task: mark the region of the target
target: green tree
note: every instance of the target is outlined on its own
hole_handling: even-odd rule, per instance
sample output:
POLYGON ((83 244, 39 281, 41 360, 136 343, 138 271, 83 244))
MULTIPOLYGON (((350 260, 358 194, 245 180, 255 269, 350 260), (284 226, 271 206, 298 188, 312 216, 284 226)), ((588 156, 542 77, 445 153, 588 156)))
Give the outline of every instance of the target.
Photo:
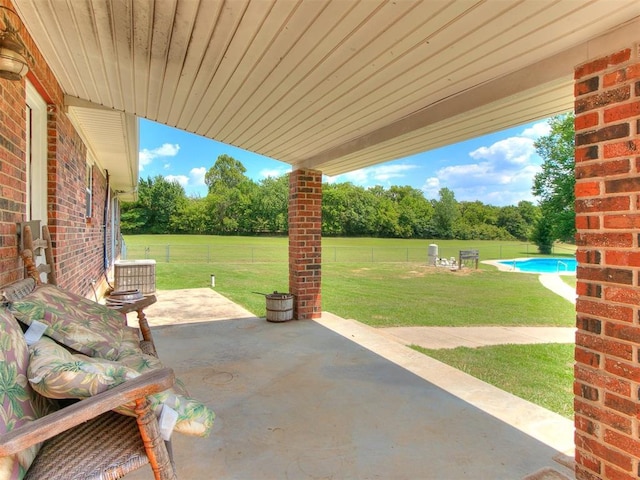
POLYGON ((399 213, 398 222, 401 236, 405 238, 426 238, 429 231, 429 227, 433 214, 433 206, 424 196, 422 191, 409 186, 392 186, 389 190, 389 195, 397 204, 399 213))
POLYGON ((322 227, 323 234, 337 236, 341 235, 352 236, 375 235, 375 229, 373 225, 375 221, 376 209, 375 205, 376 201, 375 195, 371 191, 348 182, 333 184, 323 184, 322 227))
POLYGON ((190 198, 179 207, 171 218, 171 229, 173 233, 198 234, 206 234, 209 230, 209 222, 207 214, 207 206, 205 198, 190 198))
POLYGON ((522 200, 518 203, 517 207, 520 215, 523 219, 529 226, 533 226, 537 221, 540 214, 539 212, 539 208, 531 202, 522 200))
POLYGON ((376 230, 374 225, 376 214, 376 199, 373 193, 368 189, 351 185, 349 194, 347 198, 349 208, 347 209, 344 217, 345 227, 345 234, 352 236, 376 235, 376 230))
POLYGON ((140 179, 138 187, 138 201, 122 205, 121 230, 125 233, 152 233, 157 234, 174 233, 172 220, 172 216, 186 206, 187 198, 183 187, 176 182, 170 182, 160 175, 153 178, 140 179))
POLYGON ((525 240, 530 240, 533 233, 535 227, 540 217, 540 207, 536 205, 529 201, 520 201, 517 206, 518 212, 524 223, 525 227, 525 231, 524 236, 520 239, 525 240))
POLYGON ((501 208, 498 214, 497 225, 505 230, 514 237, 520 240, 526 240, 529 235, 529 229, 527 224, 520 214, 518 207, 514 206, 506 206, 501 208))
POLYGON ((542 215, 538 220, 534 228, 531 239, 538 247, 540 254, 551 254, 554 240, 553 230, 553 226, 549 217, 542 215))
POLYGON ((439 192, 439 200, 434 202, 433 224, 436 235, 440 238, 448 239, 453 238, 454 228, 453 228, 460 216, 460 212, 458 204, 455 198, 454 192, 447 188, 442 188, 439 192))
POLYGON ((574 189, 575 185, 574 132, 574 114, 566 114, 554 117, 549 120, 551 130, 549 135, 542 137, 535 142, 536 151, 543 158, 542 169, 535 177, 532 190, 534 195, 539 198, 540 211, 544 219, 539 221, 536 227, 536 238, 546 238, 550 237, 554 240, 571 241, 575 236, 575 211, 574 206, 575 198, 574 189))
POLYGON ((260 181, 253 197, 251 208, 252 227, 253 233, 285 233, 288 229, 288 209, 289 175, 283 175, 279 177, 269 177, 260 181))
POLYGON ((390 238, 403 237, 403 230, 399 223, 400 217, 399 209, 397 204, 387 197, 383 195, 384 196, 376 196, 374 220, 374 225, 375 233, 377 236, 390 238))
POLYGON ((213 166, 205 173, 205 183, 208 187, 210 193, 217 188, 225 187, 228 189, 233 189, 237 187, 248 179, 245 175, 246 169, 242 163, 230 156, 224 154, 219 156, 213 166))
POLYGON ((136 202, 123 202, 121 206, 121 215, 120 219, 121 231, 124 234, 140 234, 145 232, 145 225, 147 224, 146 211, 136 202))
POLYGON ((332 236, 337 236, 344 235, 344 221, 348 207, 348 198, 347 189, 350 184, 342 183, 337 184, 323 184, 322 212, 322 231, 323 235, 332 236))
POLYGON ((475 201, 471 202, 467 201, 459 202, 460 220, 464 221, 469 225, 477 225, 482 224, 493 225, 497 225, 499 210, 499 208, 490 205, 486 205, 480 201, 475 201))
POLYGON ((220 155, 213 166, 205 173, 205 183, 208 187, 209 192, 206 199, 207 211, 210 216, 210 227, 211 233, 220 234, 230 234, 253 233, 253 218, 251 209, 257 186, 252 180, 245 176, 246 169, 241 162, 227 155, 220 155))

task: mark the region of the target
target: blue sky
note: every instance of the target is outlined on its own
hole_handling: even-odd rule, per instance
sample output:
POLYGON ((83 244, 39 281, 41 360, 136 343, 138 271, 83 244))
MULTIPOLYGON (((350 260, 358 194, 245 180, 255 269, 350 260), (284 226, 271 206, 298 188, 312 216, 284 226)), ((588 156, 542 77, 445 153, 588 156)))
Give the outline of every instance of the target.
MULTIPOLYGON (((328 182, 339 182, 348 181, 364 187, 379 185, 387 188, 393 185, 408 185, 423 191, 426 198, 438 198, 438 191, 445 187, 453 191, 458 201, 479 201, 496 206, 515 205, 522 200, 536 201, 531 192, 532 178, 539 171, 542 160, 535 152, 534 141, 549 132, 547 121, 543 120, 474 139, 468 141, 333 177, 324 178, 328 182)), ((213 166, 219 155, 226 154, 242 162, 247 170, 246 175, 256 181, 269 176, 277 176, 290 172, 290 165, 218 142, 145 120, 140 120, 140 177, 145 178, 160 175, 170 180, 178 181, 190 196, 205 196, 207 191, 204 181, 205 172, 213 166)))

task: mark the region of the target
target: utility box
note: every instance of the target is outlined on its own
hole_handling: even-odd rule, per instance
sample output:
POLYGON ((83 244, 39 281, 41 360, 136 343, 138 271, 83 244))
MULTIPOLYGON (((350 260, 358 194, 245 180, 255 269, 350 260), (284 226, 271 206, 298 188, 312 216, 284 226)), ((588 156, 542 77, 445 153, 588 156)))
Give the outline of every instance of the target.
POLYGON ((428 255, 427 264, 433 266, 435 266, 437 263, 439 253, 438 246, 437 244, 430 244, 428 247, 428 255))
POLYGON ((144 295, 154 294, 156 290, 156 281, 155 272, 156 260, 119 260, 114 263, 114 287, 116 291, 137 289, 144 295))

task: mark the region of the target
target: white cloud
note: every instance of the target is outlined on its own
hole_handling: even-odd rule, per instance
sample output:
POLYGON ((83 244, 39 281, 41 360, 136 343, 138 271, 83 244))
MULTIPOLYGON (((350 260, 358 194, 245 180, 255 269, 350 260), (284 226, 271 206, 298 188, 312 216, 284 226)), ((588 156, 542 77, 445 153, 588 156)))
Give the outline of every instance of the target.
POLYGON ((152 151, 158 156, 167 157, 171 157, 176 156, 180 148, 179 144, 172 144, 166 143, 152 151))
POLYGON ((191 169, 188 176, 184 175, 167 175, 164 177, 167 181, 172 182, 174 181, 180 184, 183 188, 192 187, 197 187, 204 186, 205 184, 204 180, 206 172, 207 171, 205 167, 197 167, 191 169))
POLYGON ((425 197, 430 199, 434 199, 438 197, 438 193, 441 188, 440 182, 439 178, 435 177, 431 177, 427 179, 422 187, 422 191, 424 192, 425 197))
POLYGON ((548 122, 544 121, 545 122, 539 122, 534 124, 528 128, 525 129, 521 135, 536 140, 541 137, 550 134, 551 128, 548 122))
POLYGON ((338 176, 339 181, 343 179, 348 182, 351 182, 357 185, 363 185, 363 186, 369 182, 369 175, 366 169, 359 169, 354 171, 343 174, 338 176))
POLYGON ((373 179, 384 182, 388 182, 391 178, 402 178, 406 176, 405 173, 412 169, 417 168, 417 165, 405 164, 394 164, 390 165, 383 165, 375 167, 371 167, 373 179))
POLYGON ((435 176, 427 178, 422 188, 427 198, 438 198, 438 191, 445 186, 455 192, 457 201, 474 201, 479 199, 485 203, 496 205, 507 205, 516 204, 522 200, 535 201, 531 191, 534 176, 540 169, 540 160, 535 151, 534 138, 546 134, 545 123, 538 123, 524 130, 522 135, 507 138, 469 152, 469 157, 477 162, 442 167, 435 172, 435 176))
POLYGON ((390 180, 406 177, 407 172, 418 167, 418 165, 408 164, 387 164, 360 169, 332 177, 328 176, 324 178, 328 183, 345 182, 350 182, 356 185, 368 187, 369 186, 384 184, 391 184, 390 180))
POLYGON ((189 173, 190 180, 189 184, 195 186, 201 186, 205 185, 205 175, 208 170, 204 167, 197 167, 191 169, 189 173))
POLYGON ((169 182, 175 182, 179 183, 182 187, 186 187, 188 185, 189 179, 187 176, 183 175, 168 175, 163 178, 169 182))
POLYGON ((278 167, 276 168, 268 168, 262 169, 259 173, 259 179, 270 178, 276 178, 288 173, 291 171, 291 167, 278 167))
POLYGON ((173 144, 165 143, 159 147, 152 149, 142 149, 139 153, 139 170, 143 171, 145 166, 149 165, 155 158, 162 157, 173 157, 177 155, 180 149, 180 144, 173 144))
POLYGON ((511 137, 495 143, 488 147, 481 147, 469 153, 470 157, 477 160, 482 159, 486 159, 497 167, 501 166, 508 167, 511 165, 521 165, 526 164, 535 152, 534 143, 533 139, 522 137, 511 137))

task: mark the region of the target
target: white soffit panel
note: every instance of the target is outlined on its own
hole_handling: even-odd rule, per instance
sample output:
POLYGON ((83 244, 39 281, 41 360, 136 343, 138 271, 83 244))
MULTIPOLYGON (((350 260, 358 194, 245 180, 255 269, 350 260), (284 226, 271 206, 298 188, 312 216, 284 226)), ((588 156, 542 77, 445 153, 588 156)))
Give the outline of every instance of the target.
POLYGON ((312 0, 117 0, 12 0, 66 95, 132 115, 143 117, 259 153, 298 166, 317 168, 333 175, 451 143, 569 109, 573 100, 569 85, 574 66, 602 52, 609 53, 639 32, 640 2, 636 0, 483 0, 312 0), (460 116, 465 103, 473 124, 460 116))

